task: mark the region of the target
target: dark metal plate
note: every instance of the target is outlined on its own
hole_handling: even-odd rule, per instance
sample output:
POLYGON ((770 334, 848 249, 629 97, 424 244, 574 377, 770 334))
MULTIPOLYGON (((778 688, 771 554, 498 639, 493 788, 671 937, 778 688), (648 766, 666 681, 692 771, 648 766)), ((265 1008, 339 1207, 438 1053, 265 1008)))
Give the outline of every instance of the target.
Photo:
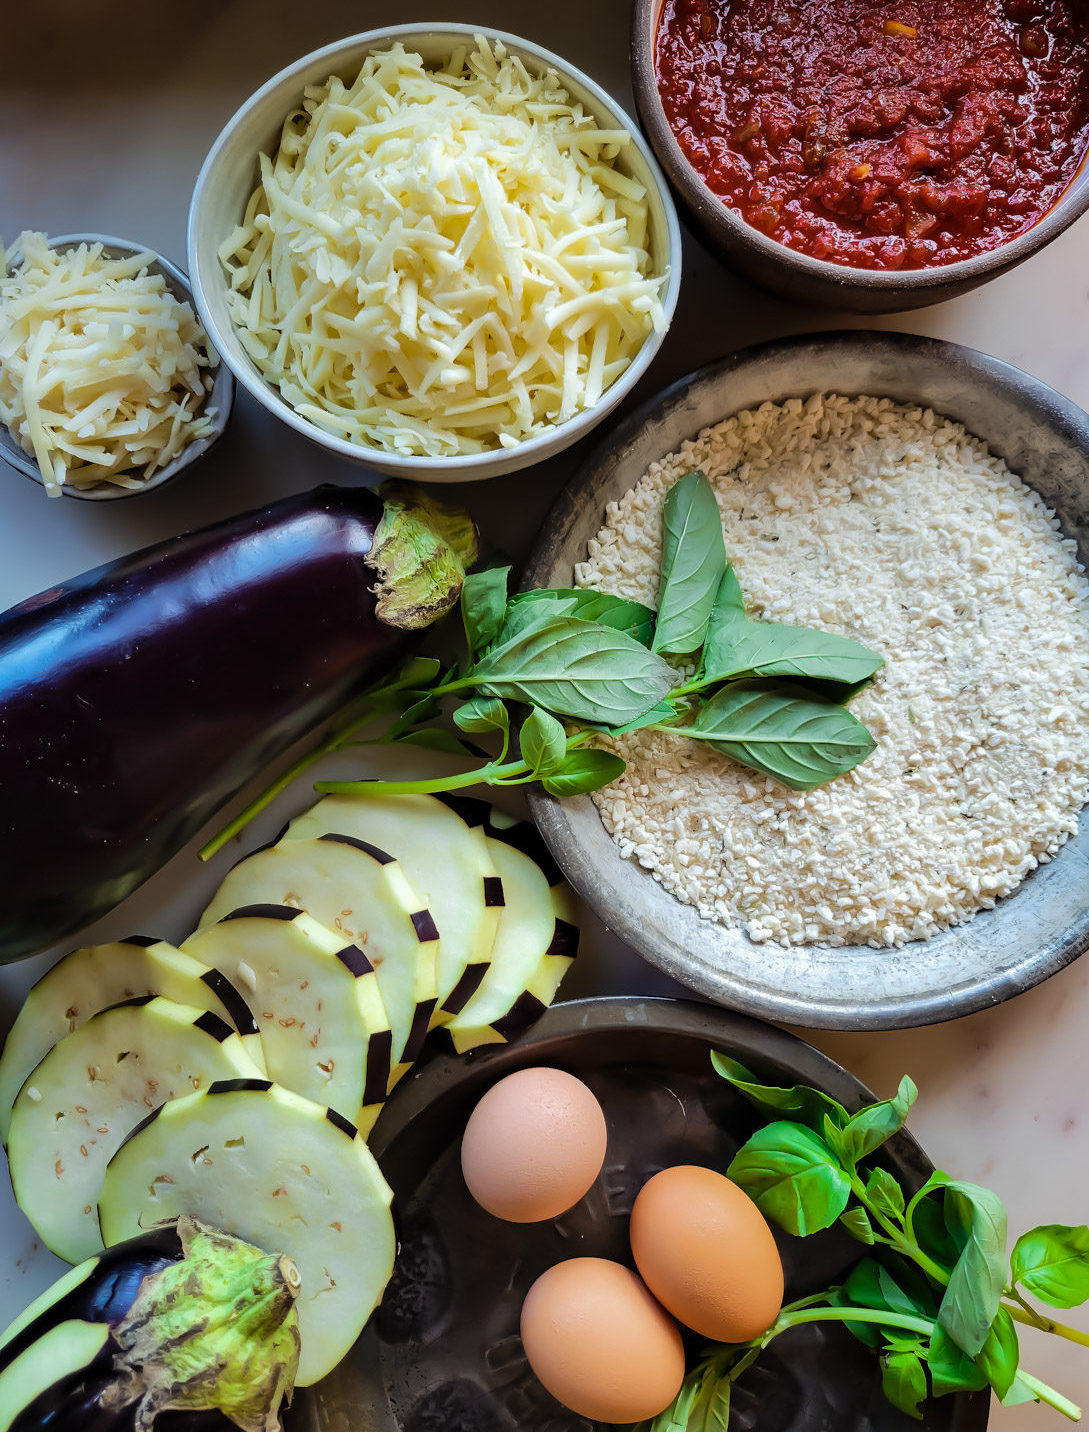
MULTIPOLYGON (((709 1067, 710 1050, 723 1048, 773 1082, 813 1084, 851 1107, 873 1099, 859 1082, 807 1043, 749 1018, 686 1002, 613 998, 566 1003, 550 1010, 522 1041, 458 1059, 440 1058, 416 1073, 392 1098, 371 1140, 395 1195, 400 1241, 396 1270, 382 1306, 352 1357, 301 1402, 291 1417, 291 1432, 596 1432, 597 1426, 563 1410, 542 1388, 527 1365, 517 1333, 525 1291, 545 1268, 572 1255, 608 1256, 630 1263, 626 1227, 633 1197, 653 1171, 680 1161, 723 1167, 756 1125, 751 1110, 709 1067), (509 1071, 536 1063, 569 1069, 589 1084, 604 1105, 609 1127, 609 1148, 603 1172, 584 1202, 555 1222, 527 1227, 505 1224, 484 1213, 469 1197, 460 1173, 459 1142, 467 1117, 486 1088, 509 1071)), ((811 1326, 785 1335, 739 1380, 731 1426, 735 1432, 983 1432, 988 1420, 988 1395, 958 1396, 929 1403, 923 1423, 912 1422, 883 1399, 876 1360, 841 1328, 811 1326)), ((834 1229, 803 1241, 780 1236, 789 1298, 835 1283, 860 1256, 860 1246, 834 1229)), ((924 1181, 932 1167, 914 1140, 903 1134, 890 1144, 887 1165, 911 1188, 924 1181)))

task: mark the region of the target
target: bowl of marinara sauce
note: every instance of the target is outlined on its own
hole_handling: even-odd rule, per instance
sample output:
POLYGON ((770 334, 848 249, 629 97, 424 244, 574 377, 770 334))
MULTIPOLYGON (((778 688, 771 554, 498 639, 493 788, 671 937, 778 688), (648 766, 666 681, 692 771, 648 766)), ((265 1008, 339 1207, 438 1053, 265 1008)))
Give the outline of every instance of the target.
POLYGON ((954 296, 1012 267, 1043 247, 1089 208, 1089 3, 1085 0, 634 0, 632 53, 633 79, 641 119, 692 225, 717 254, 748 278, 796 300, 873 313, 915 307, 954 296))

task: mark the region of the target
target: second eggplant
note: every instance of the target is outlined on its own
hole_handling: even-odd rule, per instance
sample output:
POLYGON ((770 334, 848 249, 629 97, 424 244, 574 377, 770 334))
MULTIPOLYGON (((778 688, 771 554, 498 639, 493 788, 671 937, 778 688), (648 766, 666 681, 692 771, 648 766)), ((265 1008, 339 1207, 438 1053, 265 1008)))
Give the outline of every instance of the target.
POLYGON ((291 1396, 300 1351, 295 1303, 300 1279, 294 1264, 185 1217, 107 1250, 64 1275, 11 1325, 0 1341, 0 1428, 5 1432, 153 1432, 278 1432, 280 1404, 291 1396))

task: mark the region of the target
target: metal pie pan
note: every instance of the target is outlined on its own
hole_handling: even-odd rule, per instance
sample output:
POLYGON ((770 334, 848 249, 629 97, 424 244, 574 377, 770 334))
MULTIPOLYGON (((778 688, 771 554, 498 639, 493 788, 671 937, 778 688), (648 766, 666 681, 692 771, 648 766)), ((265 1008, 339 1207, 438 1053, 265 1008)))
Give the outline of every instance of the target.
MULTIPOLYGON (((751 1019, 685 1001, 606 998, 557 1005, 518 1043, 433 1061, 398 1088, 372 1135, 372 1146, 393 1189, 399 1236, 398 1262, 386 1298, 355 1351, 331 1376, 301 1397, 288 1422, 292 1432, 596 1432, 597 1425, 563 1410, 539 1385, 525 1359, 517 1329, 523 1296, 541 1271, 571 1256, 605 1256, 629 1263, 628 1212, 645 1179, 662 1167, 686 1161, 723 1169, 757 1124, 751 1109, 711 1070, 709 1052, 723 1049, 774 1083, 812 1083, 852 1108, 874 1097, 846 1071, 796 1037, 751 1019), (505 1225, 472 1202, 460 1173, 460 1139, 468 1115, 487 1088, 514 1069, 540 1064, 567 1069, 586 1081, 601 1100, 609 1127, 609 1150, 599 1179, 582 1203, 553 1223, 505 1225)), ((989 1394, 959 1395, 928 1402, 921 1424, 904 1417, 883 1398, 878 1361, 841 1327, 828 1324, 793 1330, 774 1343, 736 1385, 732 1425, 750 1432, 822 1432, 833 1427, 862 1432, 983 1432, 988 1423, 989 1394)), ((779 1235, 790 1297, 803 1296, 837 1282, 866 1251, 839 1228, 802 1240, 779 1235)), ((902 1133, 886 1147, 885 1165, 912 1190, 924 1182, 932 1167, 913 1138, 902 1133)))
MULTIPOLYGON (((754 943, 740 930, 704 920, 636 863, 622 858, 589 796, 557 801, 531 788, 532 817, 569 880, 603 920, 649 962, 718 1004, 809 1027, 863 1030, 928 1025, 989 1007, 1028 989, 1069 964, 1089 946, 1089 822, 1084 821, 1052 861, 1035 869, 1012 894, 960 925, 897 949, 754 943)), ((754 405, 827 391, 886 396, 948 415, 981 438, 1055 510, 1066 534, 1076 540, 1082 562, 1089 563, 1089 416, 1044 383, 999 360, 948 342, 895 333, 841 332, 771 342, 739 352, 684 377, 620 424, 569 482, 549 515, 525 572, 524 587, 569 586, 609 503, 625 494, 653 463, 708 426, 754 405)))

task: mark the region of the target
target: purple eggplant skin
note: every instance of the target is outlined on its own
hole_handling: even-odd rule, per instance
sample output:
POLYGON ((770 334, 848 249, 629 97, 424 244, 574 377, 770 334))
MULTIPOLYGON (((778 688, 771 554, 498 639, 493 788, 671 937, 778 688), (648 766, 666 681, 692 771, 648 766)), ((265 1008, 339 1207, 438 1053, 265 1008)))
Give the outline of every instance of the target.
POLYGON ((173 856, 251 778, 403 654, 411 633, 380 618, 375 591, 375 535, 388 505, 371 489, 324 486, 140 551, 40 593, 0 616, 0 963, 33 954, 87 925, 114 907, 173 856))
POLYGON ((231 1395, 241 1395, 258 1427, 278 1412, 283 1394, 290 1398, 298 1356, 298 1336, 293 1305, 300 1281, 292 1263, 288 1287, 281 1274, 285 1261, 184 1217, 153 1228, 86 1261, 47 1291, 0 1340, 0 1376, 45 1338, 92 1324, 102 1336, 93 1353, 65 1361, 66 1341, 56 1350, 58 1374, 53 1382, 22 1403, 23 1385, 17 1377, 10 1389, 0 1384, 0 1426, 7 1432, 137 1432, 151 1424, 154 1432, 239 1432, 239 1424, 220 1408, 173 1410, 168 1405, 177 1388, 195 1386, 201 1400, 214 1399, 229 1407, 231 1395), (259 1384, 230 1361, 230 1342, 200 1343, 208 1328, 227 1326, 239 1316, 247 1317, 262 1366, 259 1384), (161 1400, 164 1385, 172 1394, 161 1400))
MULTIPOLYGON (((36 1343, 47 1330, 68 1320, 117 1325, 128 1312, 144 1279, 183 1257, 183 1247, 175 1225, 165 1225, 105 1251, 89 1264, 87 1277, 47 1307, 0 1350, 0 1372, 36 1343)), ((103 1404, 104 1395, 113 1381, 110 1370, 117 1346, 109 1339, 101 1355, 90 1364, 51 1386, 23 1407, 9 1424, 8 1432, 135 1432, 136 1403, 113 1409, 103 1404)), ((156 1422, 156 1432, 239 1432, 235 1424, 220 1412, 165 1412, 156 1422)))

